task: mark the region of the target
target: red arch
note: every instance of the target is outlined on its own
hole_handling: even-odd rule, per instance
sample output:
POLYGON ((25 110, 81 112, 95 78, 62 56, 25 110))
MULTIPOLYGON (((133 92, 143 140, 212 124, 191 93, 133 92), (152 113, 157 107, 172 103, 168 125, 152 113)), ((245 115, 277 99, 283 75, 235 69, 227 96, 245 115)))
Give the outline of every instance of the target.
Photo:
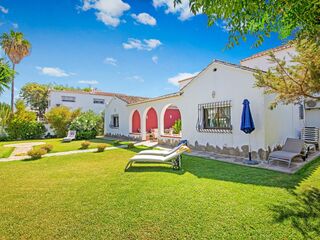
POLYGON ((164 128, 167 129, 171 128, 174 124, 177 121, 175 120, 181 119, 181 115, 179 109, 177 108, 170 108, 170 107, 166 109, 164 116, 164 128))
POLYGON ((147 113, 146 126, 146 131, 149 132, 152 130, 150 129, 157 129, 158 127, 158 121, 157 114, 154 108, 150 108, 147 113))
POLYGON ((140 115, 138 111, 139 110, 135 110, 132 117, 132 133, 140 133, 141 131, 141 122, 140 115))

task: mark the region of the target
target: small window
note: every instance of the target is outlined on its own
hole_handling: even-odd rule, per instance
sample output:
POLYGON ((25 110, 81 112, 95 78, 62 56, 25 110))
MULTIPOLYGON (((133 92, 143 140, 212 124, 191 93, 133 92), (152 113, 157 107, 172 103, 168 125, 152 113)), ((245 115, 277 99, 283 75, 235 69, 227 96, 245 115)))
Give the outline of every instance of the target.
POLYGON ((231 132, 232 128, 231 121, 231 101, 224 101, 220 102, 217 102, 205 104, 200 104, 198 107, 198 117, 197 130, 201 132, 231 132))
POLYGON ((105 102, 105 100, 103 99, 94 98, 93 101, 94 104, 104 104, 105 102))
POLYGON ((119 128, 119 116, 117 113, 116 115, 112 115, 111 117, 111 121, 110 126, 112 128, 119 128))
POLYGON ((75 102, 76 98, 72 96, 62 96, 62 101, 65 102, 75 102))

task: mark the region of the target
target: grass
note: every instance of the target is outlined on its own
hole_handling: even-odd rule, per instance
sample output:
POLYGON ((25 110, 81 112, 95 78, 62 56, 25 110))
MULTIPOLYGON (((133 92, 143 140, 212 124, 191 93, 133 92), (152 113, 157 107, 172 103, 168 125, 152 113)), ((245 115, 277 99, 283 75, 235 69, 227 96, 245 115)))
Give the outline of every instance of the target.
POLYGON ((0 146, 0 158, 6 158, 10 156, 14 149, 15 148, 10 147, 6 147, 0 146))
POLYGON ((178 239, 315 239, 319 237, 320 158, 314 161, 295 174, 291 175, 187 156, 183 157, 183 170, 175 171, 167 166, 157 165, 136 165, 124 173, 124 168, 129 158, 135 154, 136 149, 120 149, 99 153, 90 153, 51 157, 35 161, 27 161, 0 163, 0 239, 178 239))
MULTIPOLYGON (((3 142, 0 143, 0 158, 3 157, 9 157, 11 153, 13 150, 13 148, 2 147, 4 145, 16 143, 35 142, 44 142, 53 145, 53 149, 50 153, 67 151, 80 150, 81 148, 81 143, 85 142, 83 141, 85 140, 75 140, 71 142, 65 143, 67 142, 62 142, 62 138, 56 138, 52 139, 48 139, 30 140, 19 141, 3 142)), ((91 143, 88 149, 97 148, 97 146, 101 143, 105 143, 109 146, 108 147, 116 145, 124 145, 130 143, 126 141, 121 141, 118 143, 115 141, 108 140, 100 138, 95 138, 97 139, 87 140, 91 143)), ((42 146, 38 146, 34 148, 38 148, 42 146)))

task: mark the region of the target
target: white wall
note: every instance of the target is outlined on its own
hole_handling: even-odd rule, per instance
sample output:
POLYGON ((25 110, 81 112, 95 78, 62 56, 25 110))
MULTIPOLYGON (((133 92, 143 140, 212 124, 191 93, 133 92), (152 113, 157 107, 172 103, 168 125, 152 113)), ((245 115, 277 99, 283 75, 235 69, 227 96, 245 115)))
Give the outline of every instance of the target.
POLYGON ((311 110, 306 110, 305 113, 306 122, 305 122, 307 127, 316 127, 320 128, 320 109, 309 109, 311 110))
MULTIPOLYGON (((270 57, 269 54, 268 54, 250 59, 243 61, 241 61, 241 65, 246 66, 252 68, 256 68, 264 71, 268 70, 268 68, 272 66, 270 62, 269 61, 270 57)), ((275 51, 274 53, 277 58, 287 61, 288 64, 290 64, 290 60, 293 58, 291 56, 296 54, 294 47, 290 47, 279 51, 275 51)))
POLYGON ((272 110, 270 108, 270 104, 274 99, 274 95, 265 95, 265 114, 266 142, 267 146, 274 147, 272 146, 281 145, 285 143, 286 138, 290 137, 295 138, 299 138, 301 130, 304 125, 304 120, 299 118, 299 106, 291 104, 287 105, 278 104, 278 106, 272 110))
POLYGON ((88 94, 82 93, 72 93, 68 91, 67 92, 61 91, 51 91, 49 95, 49 110, 54 107, 58 106, 56 105, 66 106, 72 109, 82 108, 81 109, 82 111, 86 111, 91 110, 98 114, 102 112, 105 108, 106 104, 113 98, 110 96, 104 96, 87 93, 88 94), (72 96, 76 98, 75 102, 66 102, 62 101, 62 96, 72 96), (100 99, 104 99, 105 100, 105 104, 98 104, 93 102, 94 98, 100 99))
POLYGON ((251 135, 251 145, 253 150, 257 150, 265 147, 264 136, 264 109, 263 111, 264 99, 261 89, 253 88, 254 79, 252 72, 231 67, 215 63, 197 77, 184 89, 184 93, 181 97, 182 131, 183 137, 187 139, 193 144, 197 141, 202 145, 208 144, 221 147, 240 147, 247 144, 249 140, 248 136, 240 130, 242 107, 243 100, 246 98, 251 102, 251 109, 256 129, 251 135), (231 119, 233 129, 231 133, 209 133, 197 132, 196 127, 198 116, 198 104, 225 101, 232 100, 231 119), (212 99, 212 91, 215 91, 215 97, 212 99), (215 67, 217 71, 212 71, 215 67))
POLYGON ((103 134, 110 134, 123 135, 128 136, 129 134, 129 126, 128 122, 129 118, 129 114, 127 106, 127 104, 123 101, 115 97, 108 103, 105 109, 105 133, 103 134), (119 128, 111 128, 110 126, 112 114, 113 115, 118 113, 119 117, 119 128))

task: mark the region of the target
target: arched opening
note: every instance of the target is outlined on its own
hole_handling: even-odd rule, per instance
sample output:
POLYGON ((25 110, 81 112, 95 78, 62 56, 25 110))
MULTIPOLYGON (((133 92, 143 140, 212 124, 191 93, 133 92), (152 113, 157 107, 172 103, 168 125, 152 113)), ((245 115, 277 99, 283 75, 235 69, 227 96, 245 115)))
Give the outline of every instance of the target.
POLYGON ((158 119, 157 114, 154 108, 150 108, 147 113, 146 116, 146 132, 151 134, 152 130, 158 129, 158 119))
POLYGON ((132 133, 141 133, 141 121, 140 114, 138 110, 135 110, 132 116, 132 133))
POLYGON ((164 135, 180 136, 181 132, 181 115, 180 111, 178 107, 174 105, 169 105, 165 110, 163 117, 163 127, 164 135))

